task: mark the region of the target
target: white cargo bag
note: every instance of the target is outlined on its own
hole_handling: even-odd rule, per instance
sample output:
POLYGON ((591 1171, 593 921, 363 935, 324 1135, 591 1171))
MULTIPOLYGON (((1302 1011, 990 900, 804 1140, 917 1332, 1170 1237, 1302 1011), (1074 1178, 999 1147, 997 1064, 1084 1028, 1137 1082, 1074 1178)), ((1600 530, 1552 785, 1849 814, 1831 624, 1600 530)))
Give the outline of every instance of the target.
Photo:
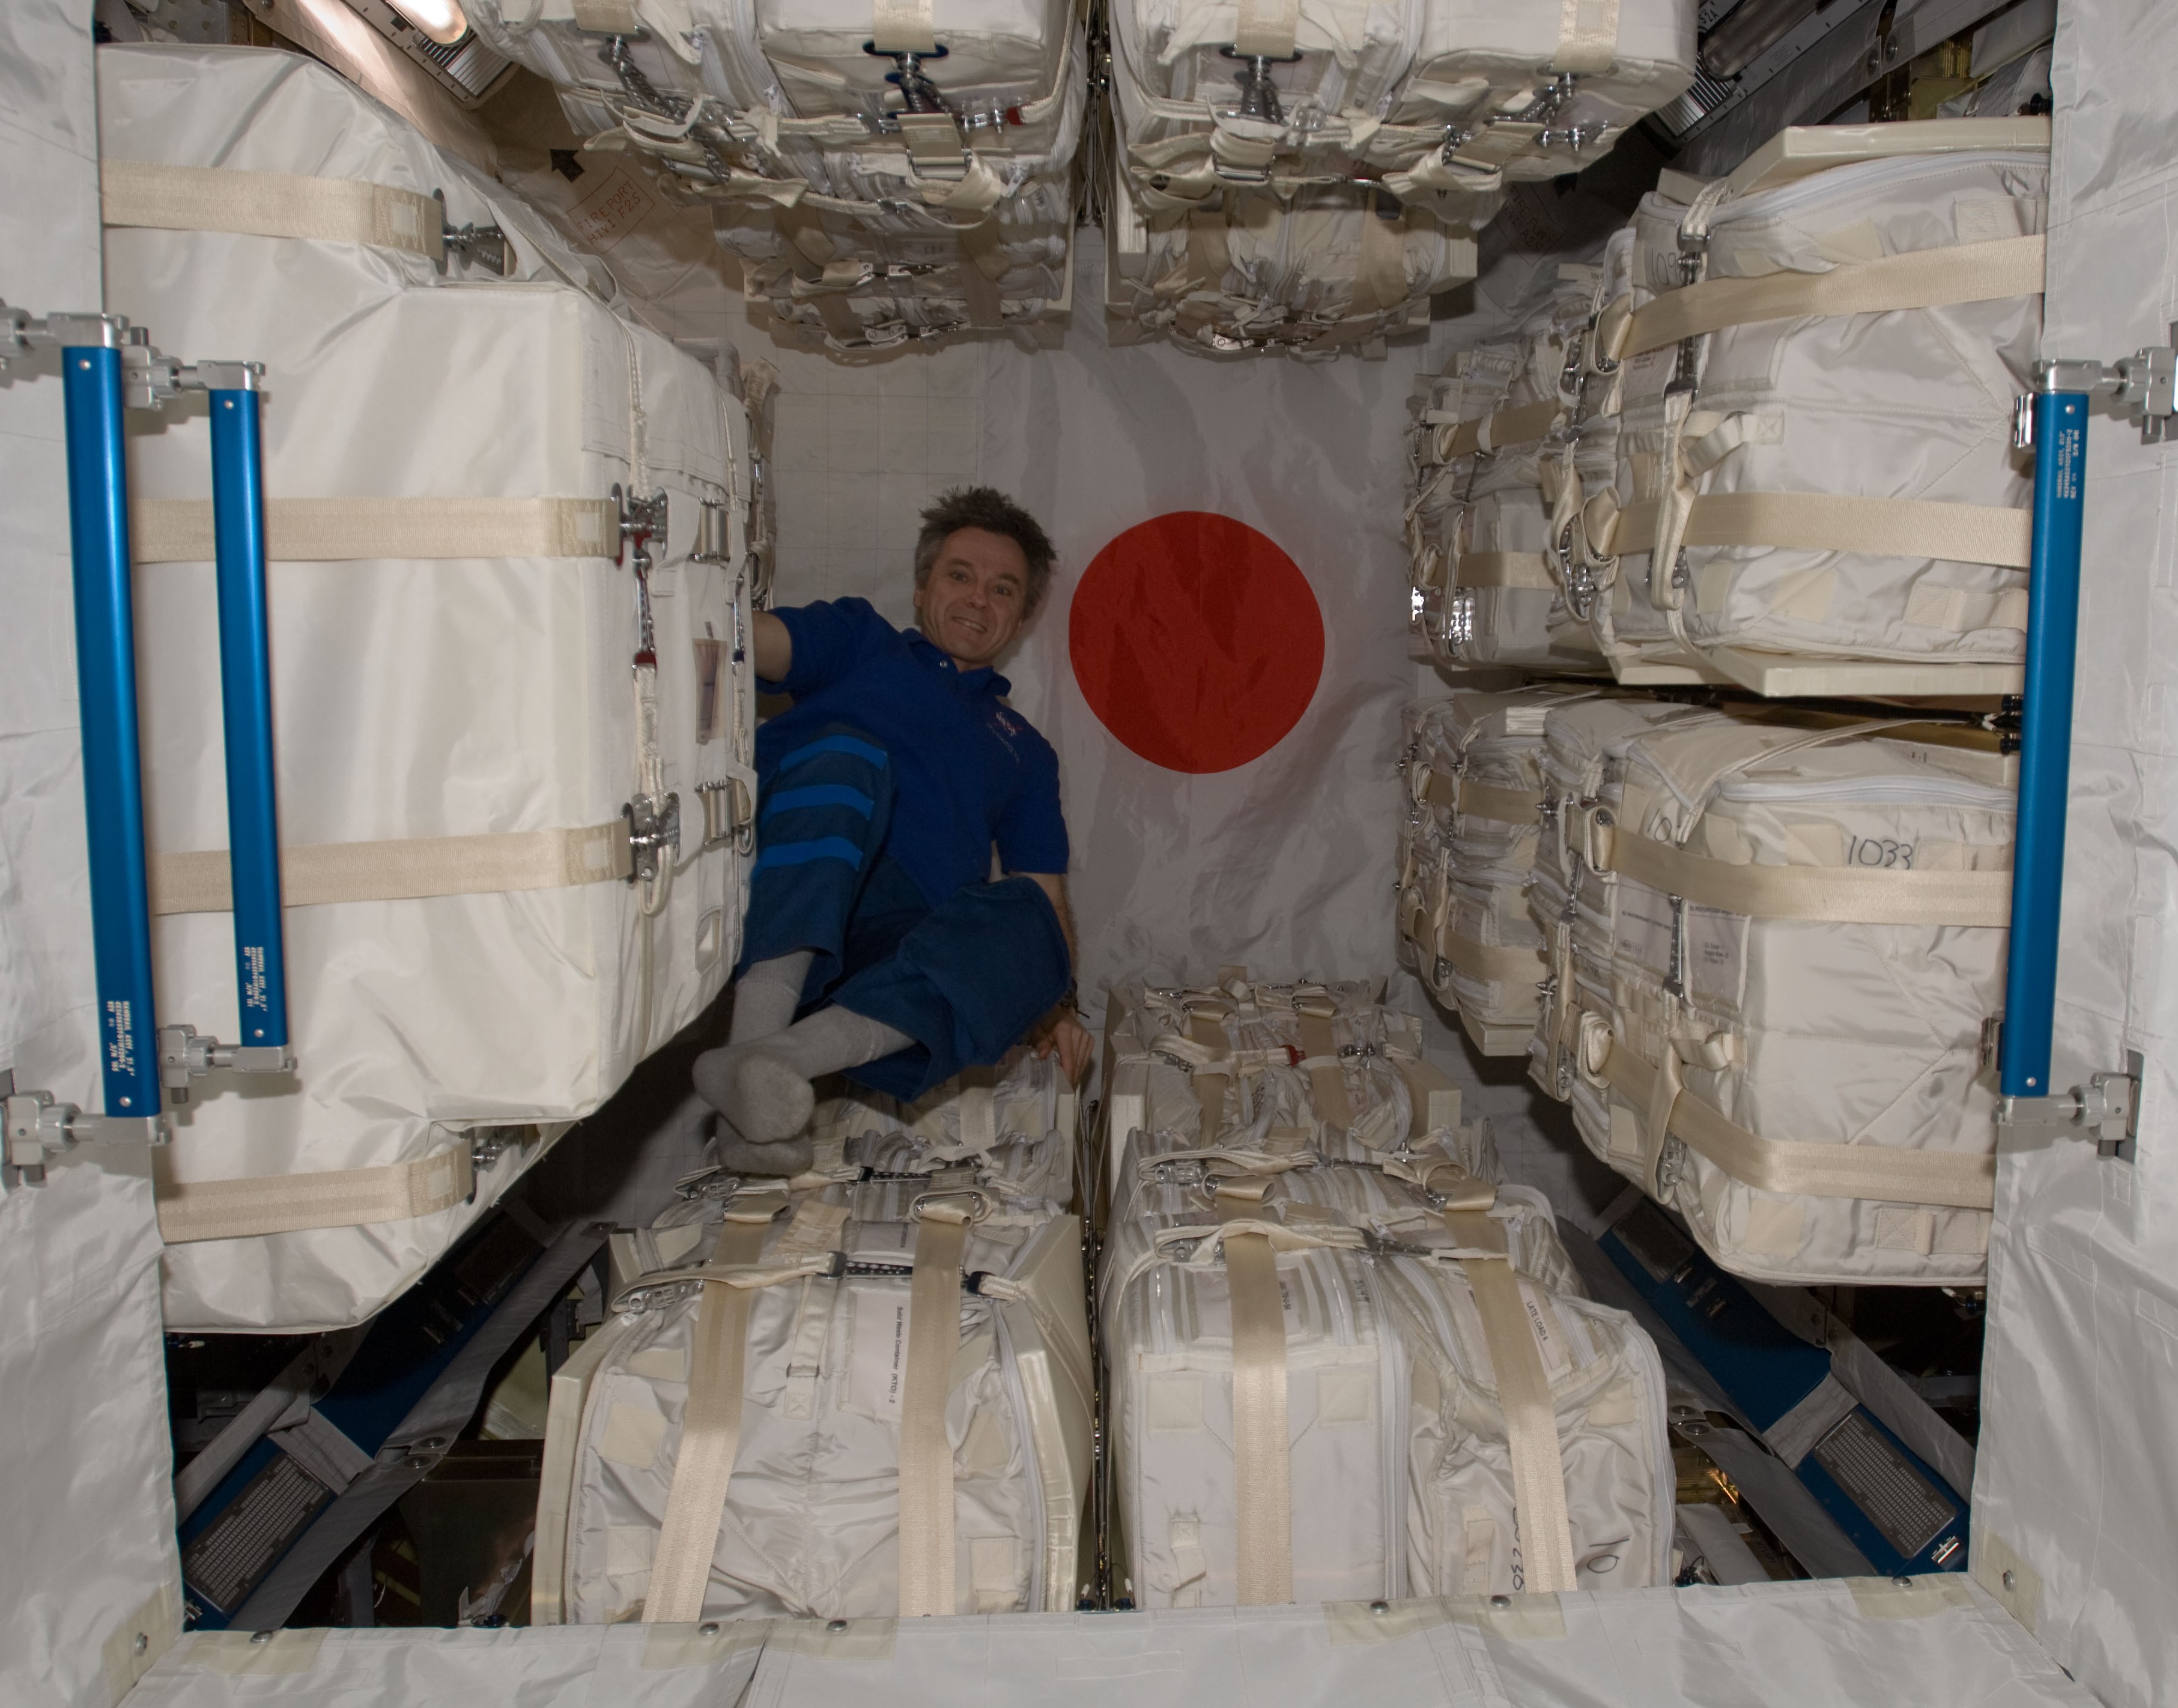
POLYGON ((1653 1345, 1628 1317, 1583 1299, 1540 1193, 1486 1183, 1441 1152, 1412 1151, 1403 1167, 1422 1185, 1323 1160, 1269 1168, 1248 1155, 1229 1174, 1201 1152, 1161 1158, 1146 1136, 1130 1149, 1135 1199, 1108 1245, 1099 1303, 1108 1364, 1117 1552, 1129 1562, 1136 1602, 1152 1608, 1653 1585, 1668 1575, 1672 1486, 1661 1373, 1653 1345))
POLYGON ((534 1615, 539 1623, 587 1623, 771 1616, 850 1618, 1070 1608, 1078 1590, 1092 1445, 1092 1386, 1078 1221, 1040 1197, 1015 1196, 1007 1177, 1048 1172, 1048 1163, 947 1162, 906 1135, 871 1136, 847 1143, 850 1179, 790 1196, 785 1182, 690 1181, 692 1201, 724 1191, 645 1252, 680 1264, 642 1276, 616 1300, 618 1313, 554 1377, 540 1502, 534 1615))
POLYGON ((2045 122, 1963 120, 1869 127, 1863 158, 1813 172, 1790 155, 1743 194, 1748 167, 1681 203, 1654 192, 1612 255, 1612 278, 1595 337, 1600 360, 1618 363, 1617 475, 1609 495, 1590 494, 1582 517, 1585 545, 1610 587, 1608 631, 1627 656, 1709 649, 1868 660, 2015 661, 2023 649, 2031 473, 2011 446, 2011 400, 2029 387, 2039 338, 2047 152, 2022 146, 2045 122), (1983 140, 1993 133, 2014 143, 1992 151, 1983 140), (1962 151, 1934 152, 1951 131, 1962 151))
MULTIPOLYGON (((424 1271, 568 1124, 588 1113, 717 993, 738 953, 752 798, 753 682, 746 665, 745 476, 732 467, 728 421, 741 408, 701 365, 557 276, 577 265, 544 223, 313 61, 281 51, 117 47, 101 51, 108 300, 174 353, 262 360, 272 660, 290 1015, 300 1070, 292 1081, 205 1081, 157 1163, 170 1328, 317 1329, 363 1320, 424 1271), (507 228, 517 276, 434 266, 441 189, 451 221, 507 228), (615 492, 663 495, 642 632, 632 540, 623 565, 615 492), (630 818, 664 818, 666 858, 636 884, 630 818)), ((227 1037, 236 1026, 205 422, 170 408, 161 430, 130 438, 155 944, 161 1013, 227 1037)))
POLYGON ((1694 0, 1617 0, 1555 7, 1520 0, 1407 0, 1374 5, 1357 0, 1291 0, 1261 7, 1218 0, 1119 0, 1112 8, 1112 85, 1124 167, 1155 208, 1202 200, 1226 183, 1271 183, 1283 192, 1301 183, 1382 176, 1402 198, 1431 189, 1496 190, 1508 178, 1554 178, 1601 157, 1626 125, 1675 98, 1692 82, 1695 41, 1694 0))
POLYGON ((1653 729, 1627 743, 1621 772, 1567 833, 1611 885, 1610 1005, 1600 1011, 1575 980, 1577 1070, 1606 1104, 1603 1158, 1680 1213, 1703 1248, 1732 1273, 1774 1283, 1978 1284, 1984 1270, 1995 1172, 1995 1090, 1985 1068, 2001 994, 2010 898, 2015 764, 1973 733, 1780 716, 1759 722, 1717 714, 1653 729))
POLYGON ((1552 551, 1555 456, 1578 402, 1579 346, 1592 309, 1599 270, 1570 264, 1560 266, 1557 289, 1514 339, 1459 353, 1447 373, 1417 386, 1406 523, 1420 634, 1443 664, 1599 671, 1604 665, 1588 627, 1574 617, 1557 583, 1552 551))
POLYGON ((1457 1012, 1470 1039, 1485 1055, 1524 1055, 1535 1026, 1538 986, 1546 973, 1543 939, 1529 911, 1525 891, 1536 851, 1544 796, 1541 751, 1547 714, 1589 697, 1579 691, 1532 687, 1501 693, 1468 693, 1408 709, 1409 734, 1404 764, 1409 804, 1402 839, 1397 920, 1404 956, 1438 1002, 1457 1012))

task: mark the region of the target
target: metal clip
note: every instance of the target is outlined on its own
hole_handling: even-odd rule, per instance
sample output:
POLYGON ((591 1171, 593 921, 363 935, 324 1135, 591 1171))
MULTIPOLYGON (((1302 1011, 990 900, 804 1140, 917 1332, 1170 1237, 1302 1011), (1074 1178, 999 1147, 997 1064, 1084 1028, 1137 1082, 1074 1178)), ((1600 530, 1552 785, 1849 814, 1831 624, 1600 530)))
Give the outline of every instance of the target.
POLYGON ((690 1202, 706 1200, 724 1203, 733 1199, 742 1189, 743 1180, 723 1167, 714 1166, 685 1176, 675 1183, 673 1191, 676 1197, 690 1202))
POLYGON ((284 1045, 249 1046, 222 1044, 215 1037, 198 1034, 192 1026, 177 1023, 160 1026, 157 1036, 160 1081, 174 1104, 187 1103, 191 1081, 216 1070, 248 1073, 286 1073, 293 1070, 296 1062, 284 1045))
POLYGON ((625 567, 629 561, 628 546, 633 545, 632 566, 638 575, 646 575, 654 563, 648 547, 654 537, 662 543, 668 538, 669 496, 662 488, 641 497, 634 495, 617 482, 610 488, 609 499, 617 508, 620 545, 615 557, 616 567, 625 567))
POLYGON ((2128 1050, 2125 1070, 2094 1072, 2085 1086, 2075 1086, 2066 1093, 2044 1098, 2004 1098, 2000 1100, 1996 1119, 1999 1126, 2015 1131, 2073 1132, 2076 1136, 2093 1139, 2099 1156, 2135 1162, 2145 1059, 2140 1052, 2128 1050))
POLYGON ((457 228, 447 222, 445 214, 445 192, 436 188, 431 192, 441 210, 441 253, 436 263, 437 272, 443 276, 448 272, 448 256, 457 257, 464 266, 482 267, 503 279, 511 271, 511 249, 502 228, 495 225, 466 224, 457 228))
POLYGON ((1299 52, 1282 57, 1244 53, 1230 44, 1219 47, 1220 56, 1236 62, 1241 68, 1234 75, 1239 99, 1237 117, 1283 127, 1287 123, 1279 95, 1269 72, 1272 65, 1298 63, 1303 57, 1299 52))
MULTIPOLYGON (((2178 413, 2178 321, 2170 327, 2170 343, 2146 347, 2112 364, 2079 359, 2045 359, 2036 362, 2036 390, 2042 392, 2075 391, 2109 396, 2139 426, 2143 444, 2162 442, 2178 413)), ((2028 404, 2028 419, 2022 424, 2020 413, 2015 413, 2014 442, 2020 449, 2032 448, 2031 405, 2028 404)))
MULTIPOLYGON (((879 50, 872 41, 862 43, 863 53, 877 57, 892 59, 896 69, 885 74, 884 80, 899 88, 906 113, 919 115, 951 112, 943 92, 922 71, 923 62, 949 57, 949 50, 941 44, 927 52, 879 50)), ((881 115, 878 128, 895 132, 899 129, 896 116, 881 115), (889 126, 883 123, 885 118, 893 119, 889 126)))
POLYGON ((0 1069, 0 1183, 11 1189, 19 1184, 43 1185, 47 1160, 80 1144, 166 1143, 171 1136, 169 1118, 163 1114, 150 1119, 111 1119, 84 1111, 73 1103, 57 1103, 47 1091, 17 1091, 13 1069, 0 1069))
POLYGON ((688 558, 691 562, 721 566, 727 562, 730 543, 729 510, 725 501, 703 500, 699 501, 696 539, 688 558))
POLYGON ((677 792, 668 792, 661 802, 651 796, 639 795, 623 806, 622 817, 627 824, 631 855, 630 870, 626 881, 630 884, 654 880, 659 873, 661 858, 668 862, 677 861, 680 845, 680 804, 677 792))

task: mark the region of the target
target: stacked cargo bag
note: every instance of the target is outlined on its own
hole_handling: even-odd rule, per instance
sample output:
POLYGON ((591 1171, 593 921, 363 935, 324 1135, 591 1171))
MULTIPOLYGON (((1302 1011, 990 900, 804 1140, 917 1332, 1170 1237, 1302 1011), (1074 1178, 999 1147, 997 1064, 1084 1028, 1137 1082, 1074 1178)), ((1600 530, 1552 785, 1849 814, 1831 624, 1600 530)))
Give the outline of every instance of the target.
POLYGON ((1072 217, 1070 171, 1087 101, 1081 31, 1064 0, 958 0, 907 8, 787 0, 734 7, 720 0, 485 0, 470 13, 480 37, 557 85, 566 115, 593 150, 622 150, 648 163, 670 192, 711 204, 719 242, 744 260, 750 308, 789 336, 848 357, 882 351, 909 340, 1026 325, 1064 311, 1072 217))
POLYGON ((1156 1608, 1654 1586, 1668 1577, 1673 1487, 1661 1371, 1653 1344, 1629 1317, 1586 1300, 1540 1193, 1495 1184, 1469 1165, 1495 1163, 1480 1128, 1436 1132, 1388 1162, 1327 1157, 1299 1134, 1275 1136, 1269 1148, 1173 1147, 1167 1135, 1134 1135, 1100 1282, 1114 1498, 1110 1534, 1138 1605, 1156 1608))
POLYGON ((1550 1095, 1570 1103, 1577 1130, 1595 1155, 1630 1174, 1639 1147, 1635 1128, 1623 1118, 1615 1130, 1608 1097, 1574 1070, 1581 1013, 1609 1013, 1617 878, 1596 866, 1583 840, 1591 813, 1620 783, 1628 745, 1651 730, 1723 715, 1699 707, 1625 695, 1598 695, 1553 707, 1545 718, 1540 829, 1527 902, 1544 943, 1547 966, 1530 1046, 1530 1078, 1550 1095))
POLYGON ((1055 1133, 950 1160, 912 1135, 868 1132, 845 1141, 831 1180, 742 1182, 716 1171, 683 1183, 687 1204, 638 1240, 617 1239, 615 1313, 553 1378, 537 1534, 536 1623, 579 1623, 776 1617, 852 1619, 1072 1608, 1080 1585, 1094 1430, 1080 1222, 1062 1211, 1072 1146, 1055 1133), (1057 1201, 1031 1183, 1056 1180, 1057 1201))
POLYGON ((1465 353, 1454 382, 1431 381, 1422 397, 1415 436, 1408 535, 1433 653, 1443 664, 1599 671, 1604 667, 1588 627, 1574 617, 1556 579, 1550 549, 1557 450, 1578 401, 1579 345, 1593 307, 1598 269, 1566 264, 1553 296, 1513 340, 1465 353))
MULTIPOLYGON (((572 1122, 588 1114, 717 994, 737 955, 752 820, 753 681, 747 669, 746 471, 733 465, 740 406, 703 366, 618 314, 544 222, 312 60, 284 52, 113 47, 100 52, 108 301, 172 349, 261 360, 272 684, 290 1013, 300 1071, 240 1092, 216 1076, 189 1103, 157 1166, 168 1322, 176 1328, 320 1328, 361 1321, 408 1284, 572 1122), (441 222, 490 235, 450 244, 441 222)), ((161 431, 131 437, 142 691, 159 1000, 169 1014, 235 1013, 205 420, 170 408, 161 431)))
MULTIPOLYGON (((1601 1155, 1683 1217, 1703 1248, 1732 1273, 1775 1283, 1978 1284, 1984 1275, 1995 1170, 1995 1089, 1984 1069, 2002 992, 2014 819, 2014 763, 1978 732, 1780 716, 1758 721, 1717 714, 1656 725, 1626 742, 1595 804, 1575 812, 1566 837, 1608 884, 1611 942, 1609 1007, 1591 1007, 1593 984, 1576 977, 1569 1027, 1576 1072, 1604 1104, 1601 1155)), ((1591 917, 1584 904, 1574 920, 1577 965, 1591 917)))
POLYGON ((1785 133, 1736 172, 1681 200, 1655 191, 1611 248, 1594 355, 1616 381, 1617 474, 1609 491, 1591 490, 1579 516, 1586 571, 1603 590, 1601 627, 1622 659, 1693 664, 1759 687, 1764 667, 1785 658, 1908 665, 2013 665, 2023 654, 2031 474, 2011 444, 2011 400, 2030 387, 2039 340, 2047 159, 2046 120, 1951 120, 1785 133))
POLYGON ((1458 1015, 1469 1037, 1486 1055, 1524 1055, 1535 1023, 1537 987, 1546 974, 1544 945, 1524 894, 1536 853, 1545 792, 1542 751, 1547 715, 1592 697, 1582 692, 1530 687, 1502 693, 1465 693, 1416 709, 1404 765, 1413 839, 1402 869, 1398 918, 1403 948, 1433 997, 1458 1015))

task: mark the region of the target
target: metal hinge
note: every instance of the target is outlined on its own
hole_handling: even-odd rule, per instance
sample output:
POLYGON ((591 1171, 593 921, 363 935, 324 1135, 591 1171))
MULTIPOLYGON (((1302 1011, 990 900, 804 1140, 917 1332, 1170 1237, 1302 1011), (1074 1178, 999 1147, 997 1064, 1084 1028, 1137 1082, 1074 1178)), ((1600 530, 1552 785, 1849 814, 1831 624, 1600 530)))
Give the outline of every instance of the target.
POLYGON ((192 1026, 178 1023, 160 1026, 157 1035, 159 1074, 161 1084, 174 1104, 187 1103, 190 1082, 216 1070, 249 1073, 289 1073, 296 1067, 295 1059, 284 1045, 224 1045, 214 1037, 199 1034, 192 1026))
POLYGON ((165 1143, 171 1136, 170 1118, 164 1114, 150 1118, 112 1119, 84 1111, 73 1103, 57 1102, 49 1092, 17 1089, 13 1069, 0 1069, 0 1184, 11 1190, 19 1184, 43 1185, 48 1160, 80 1144, 165 1143))
POLYGON ((2094 1072, 2085 1086, 2076 1086, 2066 1093, 2044 1098, 2004 1098, 1999 1102, 1998 1125, 2014 1131, 2070 1132, 2095 1143, 2099 1155, 2135 1162, 2144 1060, 2140 1051, 2127 1050, 2124 1070, 2094 1072))
MULTIPOLYGON (((2170 325, 2170 343, 2142 348, 2131 355, 2109 364, 2089 359, 2043 359, 2036 363, 2036 390, 2040 392, 2071 391, 2108 396, 2139 426, 2142 443, 2163 441, 2178 410, 2178 321, 2170 325)), ((2013 440, 2016 447, 2023 451, 2033 447, 2033 396, 2015 399, 2013 440)))

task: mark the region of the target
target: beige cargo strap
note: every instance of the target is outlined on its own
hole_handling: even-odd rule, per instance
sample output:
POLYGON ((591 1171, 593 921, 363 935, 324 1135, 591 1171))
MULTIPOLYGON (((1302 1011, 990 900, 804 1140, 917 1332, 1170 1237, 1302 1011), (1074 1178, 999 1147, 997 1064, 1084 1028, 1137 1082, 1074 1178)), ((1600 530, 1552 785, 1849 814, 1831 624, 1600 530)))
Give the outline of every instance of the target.
POLYGON ((994 1092, 996 1071, 989 1066, 972 1066, 964 1070, 960 1076, 958 1095, 961 1144, 965 1149, 979 1154, 989 1151, 998 1140, 998 1125, 994 1092))
POLYGON ((873 0, 873 46, 878 53, 908 52, 928 54, 936 50, 933 0, 873 0))
POLYGON ((1752 917, 1879 924, 2005 927, 2009 923, 2012 873, 2009 871, 1940 871, 1856 867, 1781 866, 1732 862, 1697 855, 1666 843, 1595 824, 1589 838, 1590 855, 1599 872, 1614 872, 1686 901, 1752 917))
MULTIPOLYGON (((610 558, 621 550, 618 511, 610 500, 565 498, 390 497, 386 498, 273 498, 266 503, 267 557, 275 562, 517 558, 610 558)), ((139 563, 212 561, 215 556, 212 508, 210 500, 150 500, 131 506, 131 555, 139 563)))
POLYGON ((402 250, 443 264, 444 211, 433 196, 365 181, 107 159, 101 164, 101 216, 107 227, 214 232, 264 237, 348 243, 402 250))
POLYGON ((1354 1117, 1346 1088, 1333 1024, 1333 1010, 1327 1004, 1305 1007, 1296 1002, 1304 1060, 1299 1065, 1309 1072, 1316 1114, 1331 1127, 1350 1127, 1354 1117))
POLYGON ((1453 584, 1461 588, 1486 589, 1506 588, 1555 591, 1557 587, 1546 559, 1541 553, 1471 552, 1460 555, 1454 568, 1453 584))
POLYGON ((1539 946, 1486 944, 1442 925, 1434 934, 1434 941, 1425 939, 1422 943, 1461 973, 1486 983, 1537 983, 1547 971, 1543 950, 1539 946))
POLYGON ((1238 0, 1233 50, 1239 55, 1283 58, 1294 55, 1302 0, 1238 0))
POLYGON ((1438 461, 1447 462, 1481 451, 1489 451, 1540 439, 1557 424, 1564 407, 1554 400, 1544 400, 1480 419, 1458 423, 1449 434, 1435 441, 1438 461))
POLYGON ((1233 1437, 1235 1486, 1237 1598, 1239 1605, 1277 1605, 1292 1601, 1292 1530, 1285 1323, 1273 1249, 1267 1234, 1229 1232, 1223 1242, 1230 1300, 1233 1370, 1233 1437))
MULTIPOLYGON (((1734 492, 1692 497, 1681 545, 1695 547, 1750 545, 1962 561, 2024 569, 2031 562, 2031 512, 2026 509, 1828 494, 1734 492)), ((1617 512, 1595 547, 1605 556, 1650 550, 1661 506, 1646 500, 1617 512)))
MULTIPOLYGON (((555 889, 627 878, 632 868, 627 822, 620 818, 574 829, 350 843, 283 846, 280 851, 282 906, 288 908, 350 901, 405 900, 555 889)), ((151 912, 156 915, 228 911, 233 908, 228 850, 153 854, 149 861, 151 912)))
POLYGON ((155 1174, 155 1196, 160 1236, 167 1245, 270 1235, 316 1229, 367 1225, 412 1219, 451 1207, 468 1199, 475 1185, 472 1154, 466 1142, 409 1162, 358 1169, 181 1182, 169 1178, 161 1160, 155 1174))
POLYGON ((921 1201, 916 1213, 918 1229, 911 1274, 907 1348, 901 1407, 899 1479, 899 1617, 946 1616, 955 1612, 955 1528, 953 1453, 945 1419, 953 1370, 960 1344, 960 1295, 966 1242, 978 1194, 921 1201))
POLYGON ((1661 294, 1628 316, 1623 311, 1602 322, 1608 331, 1606 354, 1615 359, 1637 355, 1732 326, 1780 319, 1884 312, 2038 295, 2044 288, 2045 238, 2036 235, 1907 252, 1815 273, 1785 271, 1750 277, 1711 278, 1661 294))
POLYGON ((1549 68, 1555 71, 1590 74, 1609 72, 1615 65, 1622 0, 1561 0, 1558 43, 1549 68))
POLYGON ((1190 1013, 1189 1037, 1208 1053, 1208 1065, 1192 1070, 1192 1086, 1198 1102, 1201 1136, 1206 1143, 1215 1140, 1222 1128, 1225 1100, 1232 1076, 1230 1053, 1221 1021, 1212 1015, 1190 1013))
POLYGON ((647 1623, 687 1623, 701 1617, 741 1432, 747 1337, 755 1289, 726 1284, 719 1272, 727 1267, 743 1271, 759 1260, 772 1210, 729 1207, 711 1260, 705 1267, 695 1322, 687 1393, 676 1459, 643 1607, 647 1623))
POLYGON ((1459 1246, 1459 1259, 1480 1318, 1505 1423, 1526 1591, 1563 1591, 1575 1589, 1575 1565, 1554 1401, 1537 1337, 1547 1330, 1523 1300, 1502 1224, 1486 1214, 1495 1200, 1495 1188, 1453 1165, 1430 1169, 1426 1185, 1447 1200, 1442 1215, 1459 1246))
POLYGON ((1460 774, 1438 772, 1424 766, 1426 780, 1422 786, 1420 797, 1441 808, 1519 825, 1536 822, 1544 795, 1539 789, 1522 791, 1466 780, 1460 774))
POLYGON ((1418 1058, 1395 1051, 1392 1056, 1393 1064, 1408 1086, 1412 1109, 1408 1137, 1413 1140, 1439 1128, 1457 1125, 1460 1111, 1460 1091, 1442 1070, 1418 1058))
MULTIPOLYGON (((1994 1207, 1995 1155, 1892 1149, 1852 1143, 1825 1144, 1767 1139, 1737 1125, 1683 1087, 1674 1091, 1666 1107, 1651 1120, 1745 1185, 1772 1193, 1989 1210, 1994 1207)), ((1583 1072, 1602 1079, 1637 1109, 1650 1110, 1657 1096, 1658 1070, 1614 1037, 1600 1070, 1584 1060, 1583 1072)))

